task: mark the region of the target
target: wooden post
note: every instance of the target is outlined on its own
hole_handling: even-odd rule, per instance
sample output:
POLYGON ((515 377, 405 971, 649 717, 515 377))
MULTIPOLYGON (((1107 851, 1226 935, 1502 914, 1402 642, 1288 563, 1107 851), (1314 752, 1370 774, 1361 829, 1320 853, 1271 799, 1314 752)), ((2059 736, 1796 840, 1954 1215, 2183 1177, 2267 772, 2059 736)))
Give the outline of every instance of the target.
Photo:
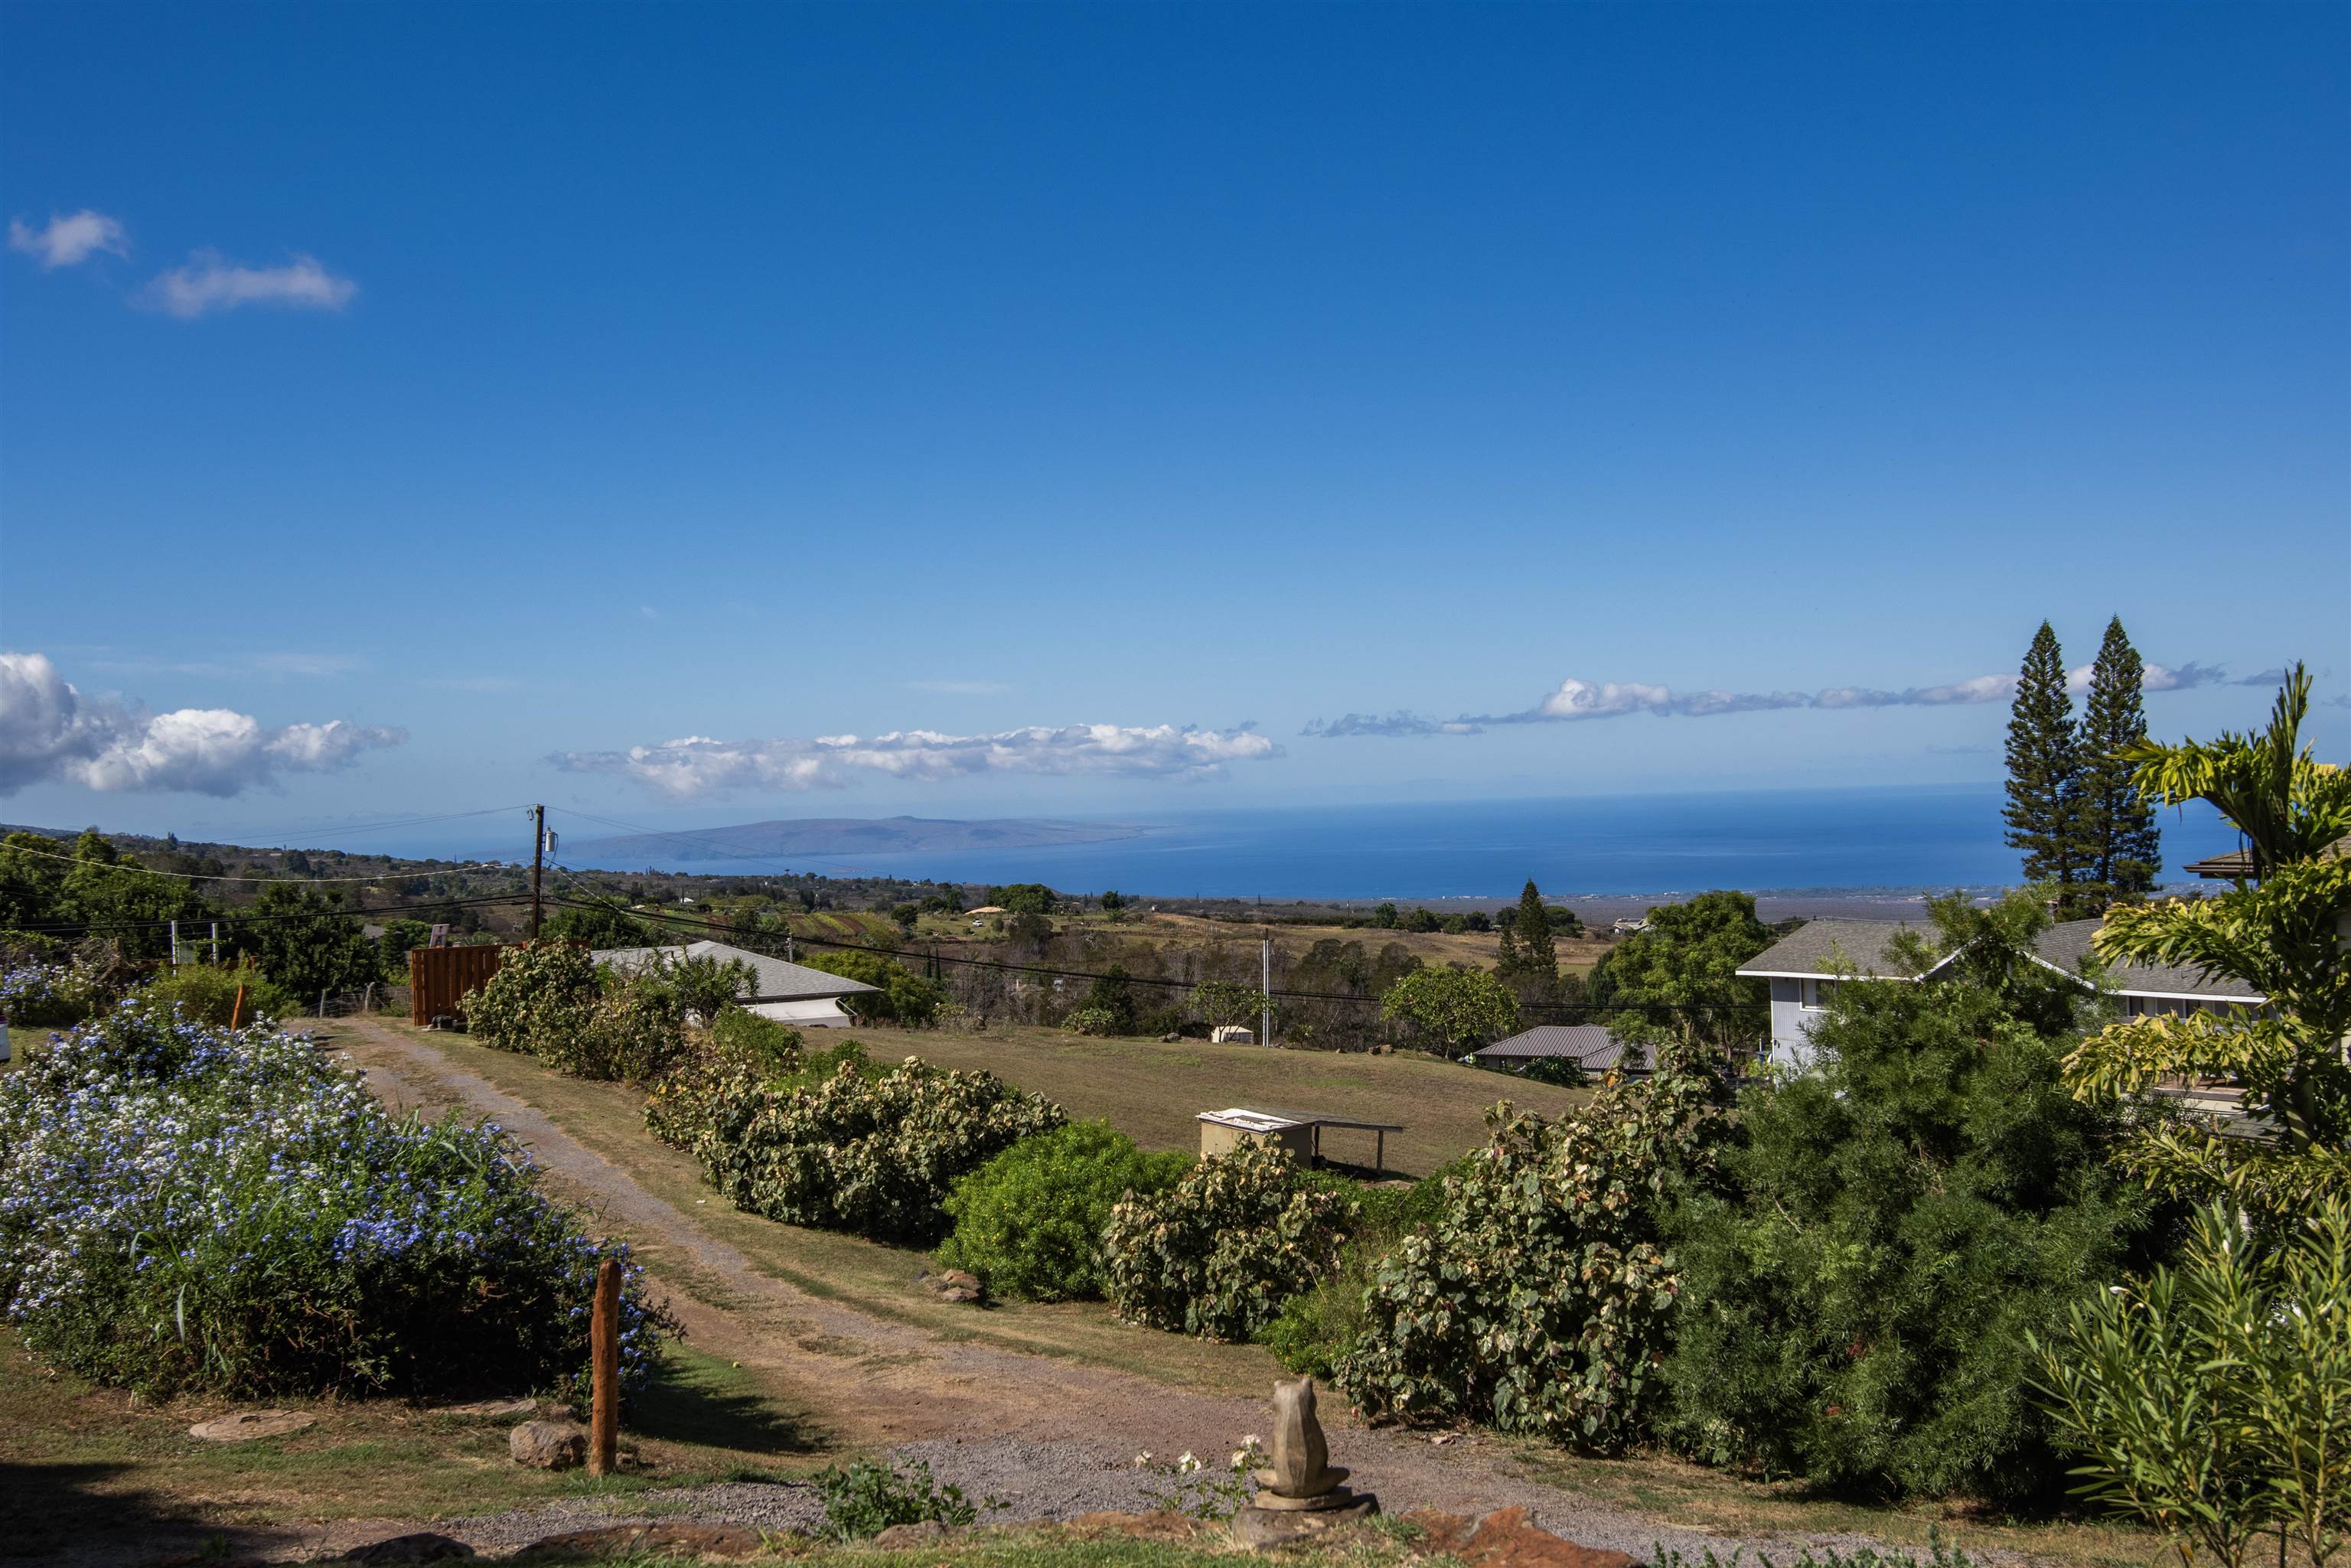
POLYGON ((619 1335, 621 1266, 617 1259, 606 1258, 599 1264, 590 1327, 592 1402, 588 1470, 592 1477, 611 1474, 616 1467, 619 1418, 619 1335))
POLYGON ((241 1016, 246 989, 245 984, 239 983, 234 1000, 229 1026, 232 1030, 237 1028, 241 1016))

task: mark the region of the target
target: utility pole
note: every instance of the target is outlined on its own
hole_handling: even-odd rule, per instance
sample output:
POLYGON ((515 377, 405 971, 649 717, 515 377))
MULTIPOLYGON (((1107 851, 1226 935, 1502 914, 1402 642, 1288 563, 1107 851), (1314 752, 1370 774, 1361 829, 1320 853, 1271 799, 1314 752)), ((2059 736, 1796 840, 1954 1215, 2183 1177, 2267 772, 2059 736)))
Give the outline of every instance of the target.
POLYGON ((541 884, 543 854, 545 843, 545 806, 538 803, 532 808, 534 818, 534 841, 531 884, 530 936, 535 942, 540 935, 542 906, 541 884))
POLYGON ((1270 1001, 1270 936, 1261 937, 1261 991, 1262 998, 1259 1042, 1260 1046, 1270 1046, 1271 1042, 1270 1001))
POLYGON ((219 943, 219 923, 215 920, 211 923, 211 963, 216 967, 220 964, 219 943))

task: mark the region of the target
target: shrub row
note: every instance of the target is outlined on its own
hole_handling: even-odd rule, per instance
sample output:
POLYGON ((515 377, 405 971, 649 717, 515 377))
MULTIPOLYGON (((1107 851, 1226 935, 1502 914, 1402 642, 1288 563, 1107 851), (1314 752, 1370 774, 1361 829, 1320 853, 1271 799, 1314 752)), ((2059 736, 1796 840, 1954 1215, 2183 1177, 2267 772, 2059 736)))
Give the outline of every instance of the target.
POLYGON ((1145 1153, 1103 1121, 1081 1121, 1022 1139, 959 1181, 945 1204, 955 1228, 938 1251, 942 1264, 972 1271, 994 1292, 1036 1301, 1097 1300, 1104 1294, 1103 1237, 1113 1207, 1124 1198, 1157 1195, 1175 1186, 1193 1162, 1180 1153, 1145 1153))
MULTIPOLYGON (((51 1040, 0 1081, 0 1308, 35 1352, 96 1380, 157 1394, 196 1388, 245 1396, 319 1392, 404 1394, 572 1390, 585 1365, 589 1305, 598 1262, 626 1249, 592 1242, 541 1190, 530 1159, 496 1128, 391 1116, 354 1077, 275 1030, 212 1028, 134 997, 93 1022, 51 1040)), ((640 1270, 627 1266, 622 1332, 624 1374, 643 1377, 667 1315, 645 1301, 640 1270)))
POLYGON ((1248 1341, 1274 1318, 1287 1300, 1307 1290, 1331 1270, 1354 1217, 1347 1200, 1326 1185, 1298 1183, 1293 1161, 1276 1148, 1248 1148, 1198 1162, 1165 1193, 1130 1197, 1113 1207, 1102 1243, 1106 1293, 1120 1316, 1148 1326, 1228 1341, 1248 1341))
POLYGON ((981 1071, 949 1071, 912 1057, 887 1071, 874 1071, 856 1052, 810 1083, 778 1076, 775 1065, 745 1050, 714 1045, 657 1083, 645 1111, 654 1134, 694 1155, 708 1179, 739 1208, 791 1223, 847 1230, 879 1239, 929 1245, 949 1228, 945 1203, 955 1181, 1022 1137, 1058 1126, 1067 1118, 1060 1107, 981 1071))

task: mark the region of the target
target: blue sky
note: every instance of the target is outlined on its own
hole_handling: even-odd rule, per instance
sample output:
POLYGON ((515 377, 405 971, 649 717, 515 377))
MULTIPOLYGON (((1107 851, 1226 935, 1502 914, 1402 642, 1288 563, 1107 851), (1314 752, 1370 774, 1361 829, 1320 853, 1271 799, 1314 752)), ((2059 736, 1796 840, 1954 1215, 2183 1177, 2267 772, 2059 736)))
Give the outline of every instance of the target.
MULTIPOLYGON (((15 5, 0 26, 0 644, 17 654, 0 733, 0 817, 214 834, 543 800, 650 822, 778 816, 1188 810, 1231 805, 1980 779, 1997 776, 2003 675, 2045 614, 2080 664, 2115 612, 2174 686, 2147 698, 2159 733, 2257 725, 2270 692, 2239 683, 2303 657, 2339 704, 2351 669, 2351 10, 2311 6, 315 6, 15 5)), ((2351 752, 2351 709, 2325 706, 2313 729, 2328 755, 2351 752)))

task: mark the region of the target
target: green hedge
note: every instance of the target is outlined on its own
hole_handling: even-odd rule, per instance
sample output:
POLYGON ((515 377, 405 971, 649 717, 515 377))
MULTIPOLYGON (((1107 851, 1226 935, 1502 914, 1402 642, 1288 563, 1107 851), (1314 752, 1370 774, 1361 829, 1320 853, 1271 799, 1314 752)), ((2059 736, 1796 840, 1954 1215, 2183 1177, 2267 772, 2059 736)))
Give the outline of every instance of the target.
POLYGON ((1194 1161, 1183 1153, 1145 1153, 1103 1121, 1081 1121, 1023 1139, 959 1181, 945 1205, 956 1227, 938 1252, 943 1265, 969 1270, 998 1293, 1037 1301, 1099 1299, 1103 1293, 1102 1238, 1114 1205, 1130 1195, 1154 1196, 1174 1186, 1194 1161))

